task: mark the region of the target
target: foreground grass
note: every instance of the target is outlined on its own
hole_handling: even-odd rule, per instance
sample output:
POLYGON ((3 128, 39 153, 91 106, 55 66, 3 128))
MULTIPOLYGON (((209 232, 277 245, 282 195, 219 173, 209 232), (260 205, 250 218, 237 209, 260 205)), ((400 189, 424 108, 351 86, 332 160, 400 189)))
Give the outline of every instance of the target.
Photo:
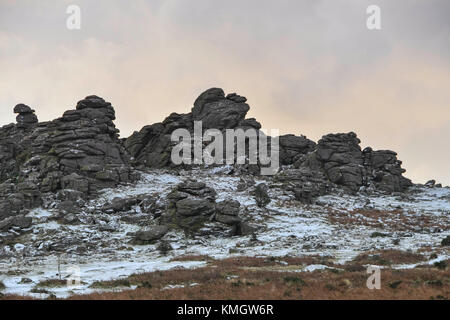
MULTIPOLYGON (((362 264, 372 260, 369 255, 357 257, 346 266, 336 266, 325 257, 285 258, 253 258, 247 257, 216 260, 206 257, 181 257, 180 260, 185 261, 202 259, 208 262, 207 266, 196 269, 181 269, 138 274, 122 279, 94 283, 93 288, 115 290, 111 292, 100 292, 84 295, 76 295, 69 298, 86 300, 105 299, 220 299, 224 300, 235 299, 448 299, 450 295, 450 270, 446 267, 423 265, 413 269, 397 270, 387 267, 381 271, 381 290, 369 290, 365 284, 369 275, 362 264), (327 265, 326 269, 309 272, 299 272, 305 265, 320 264, 327 265)), ((401 252, 389 251, 373 253, 390 263, 420 261, 421 257, 401 252)), ((6 300, 20 298, 15 296, 5 296, 6 300)))

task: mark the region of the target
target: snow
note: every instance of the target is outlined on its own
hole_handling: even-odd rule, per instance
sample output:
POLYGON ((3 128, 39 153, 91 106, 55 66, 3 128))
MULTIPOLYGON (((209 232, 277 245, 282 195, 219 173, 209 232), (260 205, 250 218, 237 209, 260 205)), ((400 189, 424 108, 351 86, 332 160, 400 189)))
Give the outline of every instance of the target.
MULTIPOLYGON (((33 231, 13 247, 0 245, 0 279, 7 288, 2 292, 41 297, 47 296, 30 292, 40 280, 58 278, 58 260, 63 279, 68 276, 66 270, 71 265, 79 266, 82 285, 77 289, 64 287, 48 289, 58 297, 66 297, 74 293, 89 293, 95 290, 88 287, 95 281, 117 279, 137 273, 178 268, 197 268, 205 265, 205 261, 189 261, 177 262, 170 259, 185 255, 207 255, 213 258, 220 259, 236 256, 251 256, 274 257, 316 255, 332 257, 335 263, 345 263, 361 253, 372 250, 394 249, 415 251, 422 247, 440 248, 440 240, 450 234, 448 228, 441 232, 426 232, 422 230, 402 232, 393 230, 390 237, 371 238, 373 231, 383 232, 387 230, 362 225, 354 225, 347 229, 328 220, 328 209, 333 209, 345 215, 355 209, 371 208, 384 211, 401 210, 411 216, 425 216, 444 226, 450 223, 450 188, 416 188, 405 197, 381 195, 369 197, 361 193, 355 195, 333 194, 320 197, 315 205, 306 205, 293 201, 293 197, 277 187, 270 188, 269 192, 273 201, 264 209, 258 208, 249 190, 237 192, 239 177, 227 175, 230 168, 225 166, 201 170, 185 171, 176 175, 164 170, 156 170, 143 173, 140 182, 105 190, 95 199, 88 203, 88 207, 96 209, 116 198, 125 198, 144 194, 165 197, 175 185, 189 177, 202 181, 217 191, 217 202, 233 198, 241 203, 241 218, 257 226, 256 240, 250 236, 238 237, 223 237, 207 236, 194 239, 188 238, 178 231, 171 231, 163 238, 171 243, 173 250, 165 257, 156 250, 156 245, 140 246, 131 245, 129 233, 139 230, 140 226, 123 222, 120 215, 100 213, 80 213, 76 215, 83 223, 74 225, 61 225, 52 218, 57 210, 39 208, 32 211, 27 215, 33 218, 33 231), (59 256, 47 248, 65 241, 69 241, 66 252, 59 256), (84 245, 93 245, 96 249, 85 254, 76 250, 84 245), (99 225, 107 223, 114 227, 115 231, 99 231, 99 225), (30 278, 33 283, 21 283, 22 278, 30 278), (393 238, 401 240, 397 246, 392 243, 393 238), (83 222, 94 219, 96 223, 83 222)), ((450 257, 449 251, 439 249, 438 258, 426 262, 430 264, 450 257)), ((323 265, 310 265, 301 270, 306 272, 328 268, 323 265)), ((394 268, 414 268, 417 264, 395 265, 394 268)), ((255 183, 267 182, 262 178, 255 177, 255 183)), ((141 214, 136 206, 134 214, 141 214)), ((176 287, 184 284, 172 284, 176 287)))

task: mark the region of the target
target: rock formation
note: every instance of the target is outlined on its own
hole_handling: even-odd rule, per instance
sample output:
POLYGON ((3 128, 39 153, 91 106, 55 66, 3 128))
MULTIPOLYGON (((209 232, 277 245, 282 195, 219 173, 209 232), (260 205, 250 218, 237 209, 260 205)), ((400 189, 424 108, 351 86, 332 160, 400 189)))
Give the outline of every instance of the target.
POLYGON ((195 180, 188 180, 179 184, 168 196, 169 203, 167 212, 162 217, 162 221, 167 224, 183 229, 185 232, 190 233, 195 232, 202 227, 205 222, 209 220, 214 213, 216 193, 214 189, 208 187, 203 183, 196 182, 195 180))
MULTIPOLYGON (((253 118, 245 119, 249 108, 246 98, 234 93, 226 95, 222 89, 212 88, 202 93, 195 101, 191 112, 184 114, 171 113, 163 122, 146 126, 128 138, 120 140, 114 123, 115 111, 110 103, 97 96, 89 96, 78 102, 75 109, 64 112, 63 116, 52 121, 39 123, 34 111, 27 105, 19 104, 14 107, 18 123, 0 127, 0 220, 3 229, 13 225, 28 226, 27 222, 21 218, 30 209, 42 205, 44 200, 50 197, 74 206, 78 201, 94 196, 98 190, 137 180, 139 176, 136 169, 151 168, 175 168, 170 159, 172 147, 171 135, 174 130, 183 128, 193 132, 195 121, 201 121, 203 130, 214 128, 223 131, 229 129, 261 129, 261 124, 253 118)), ((360 149, 360 141, 354 132, 324 135, 317 144, 304 136, 288 135, 279 136, 280 163, 282 167, 274 179, 279 182, 300 201, 310 203, 318 196, 328 193, 332 188, 339 187, 351 192, 362 190, 378 190, 386 192, 401 192, 413 183, 401 175, 405 172, 395 152, 386 150, 375 151, 370 148, 360 149)), ((194 181, 187 181, 179 185, 169 196, 169 206, 167 212, 159 212, 163 220, 183 228, 194 229, 209 219, 233 226, 238 231, 240 227, 239 206, 232 200, 216 204, 214 190, 194 181)), ((245 166, 245 171, 235 169, 234 173, 256 174, 260 171, 251 166, 245 166)), ((121 210, 129 204, 112 202, 111 210, 121 210)), ((265 205, 271 199, 265 199, 261 205, 265 205)))
POLYGON ((33 113, 36 112, 29 107, 29 106, 23 104, 19 104, 14 107, 14 113, 17 113, 18 115, 16 118, 17 123, 17 127, 24 128, 28 128, 38 123, 38 121, 37 116, 33 113))
MULTIPOLYGON (((290 171, 288 175, 299 174, 292 180, 304 182, 294 187, 295 192, 300 200, 311 201, 311 197, 320 195, 329 190, 328 182, 345 187, 348 191, 355 192, 362 187, 373 188, 388 192, 401 192, 411 185, 411 181, 402 176, 405 170, 401 168, 401 161, 397 160, 395 152, 382 150, 374 152, 370 147, 361 151, 360 141, 354 132, 349 133, 329 134, 322 137, 317 144, 303 136, 297 136, 290 134, 279 136, 280 164, 286 166, 293 165, 298 168, 305 168, 300 171, 290 171)), ((193 132, 193 121, 202 121, 203 130, 213 128, 221 130, 242 128, 243 129, 253 128, 259 130, 262 126, 254 119, 245 119, 249 106, 246 98, 233 93, 226 95, 221 88, 211 88, 200 95, 195 101, 191 112, 187 114, 172 114, 161 123, 157 123, 146 127, 125 140, 125 147, 135 159, 136 164, 151 167, 159 167, 173 166, 170 159, 173 144, 169 135, 176 129, 183 128, 193 132)), ((251 170, 250 166, 248 172, 258 173, 260 170, 251 170)))
POLYGON ((130 137, 125 140, 125 146, 137 164, 146 166, 159 168, 171 165, 170 158, 172 148, 171 135, 174 130, 183 128, 193 132, 194 126, 194 121, 202 121, 203 130, 214 128, 220 130, 241 128, 246 129, 250 127, 260 129, 261 125, 254 119, 244 119, 250 107, 246 103, 246 98, 233 94, 225 95, 222 89, 217 88, 213 88, 204 92, 195 100, 192 112, 185 114, 181 114, 173 113, 161 123, 157 123, 143 128, 138 132, 133 133, 130 137))
POLYGON ((297 163, 299 167, 308 167, 313 170, 321 169, 329 180, 331 182, 345 187, 354 192, 358 191, 362 187, 370 187, 389 192, 400 192, 412 185, 410 180, 401 175, 406 171, 401 168, 401 161, 397 160, 396 153, 388 150, 373 151, 370 147, 366 148, 362 151, 359 145, 360 141, 354 132, 349 133, 329 134, 324 136, 319 141, 316 148, 304 162, 297 163))
MULTIPOLYGON (((161 168, 167 166, 172 166, 170 158, 172 148, 171 135, 174 130, 183 128, 193 132, 194 126, 194 121, 202 121, 202 130, 213 129, 223 130, 230 129, 241 129, 246 130, 252 128, 257 130, 261 129, 261 124, 253 118, 245 119, 246 115, 250 108, 245 97, 233 93, 226 95, 222 89, 218 88, 211 88, 200 95, 195 101, 191 112, 186 114, 179 114, 173 113, 161 123, 156 123, 152 125, 146 126, 138 132, 133 133, 130 137, 125 140, 125 146, 132 156, 134 157, 137 164, 149 167, 161 168)), ((289 134, 280 136, 280 163, 284 165, 293 164, 300 156, 313 150, 316 144, 304 136, 297 136, 289 134)))
POLYGON ((37 118, 31 108, 23 104, 16 105, 13 112, 18 113, 17 124, 11 124, 0 128, 0 218, 20 214, 27 210, 41 205, 43 196, 49 193, 53 194, 59 190, 69 190, 73 193, 79 192, 78 197, 91 195, 101 188, 113 187, 122 182, 128 182, 136 180, 138 176, 134 173, 130 164, 130 157, 122 145, 118 137, 118 131, 114 125, 115 113, 111 104, 96 96, 89 96, 78 102, 75 110, 66 111, 61 118, 48 122, 37 123, 37 118))

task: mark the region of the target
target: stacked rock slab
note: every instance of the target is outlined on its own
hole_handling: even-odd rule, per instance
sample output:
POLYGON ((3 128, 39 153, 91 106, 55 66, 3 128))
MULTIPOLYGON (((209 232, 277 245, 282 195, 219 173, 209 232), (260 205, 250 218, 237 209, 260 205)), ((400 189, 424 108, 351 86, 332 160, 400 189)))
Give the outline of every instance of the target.
POLYGON ((406 170, 401 167, 402 161, 397 159, 397 153, 389 150, 380 150, 374 151, 369 147, 363 150, 363 157, 367 175, 367 180, 374 185, 375 188, 388 192, 399 192, 403 191, 412 185, 411 180, 404 177, 402 175, 406 170))
MULTIPOLYGON (((130 158, 118 137, 118 131, 113 122, 115 118, 115 112, 111 104, 96 96, 89 96, 78 102, 75 110, 66 111, 61 118, 48 122, 38 122, 33 110, 24 104, 19 104, 14 108, 14 112, 18 113, 17 124, 11 124, 0 128, 0 219, 26 213, 27 210, 41 205, 43 194, 56 192, 60 190, 71 190, 75 194, 86 196, 93 194, 99 189, 107 187, 115 187, 118 183, 134 181, 137 177, 130 165, 130 158)), ((63 191, 62 195, 69 193, 63 191)))
POLYGON ((29 106, 23 104, 19 104, 14 107, 14 112, 18 114, 17 118, 17 124, 10 124, 0 128, 0 222, 2 231, 7 231, 8 228, 27 228, 29 224, 22 221, 30 221, 23 216, 27 213, 26 209, 32 208, 38 206, 42 203, 39 190, 37 185, 31 181, 27 181, 23 176, 22 167, 30 157, 30 153, 31 141, 26 141, 25 137, 36 128, 38 120, 34 112, 29 106))
POLYGON ((128 182, 135 179, 129 166, 130 158, 122 146, 118 136, 118 131, 113 122, 115 118, 115 112, 111 104, 96 96, 89 96, 77 103, 76 110, 66 111, 61 118, 54 120, 43 133, 38 136, 36 140, 43 141, 44 136, 46 141, 42 147, 48 150, 40 164, 44 170, 50 169, 43 182, 42 187, 47 191, 53 191, 59 188, 76 190, 85 193, 92 193, 99 189, 107 187, 113 187, 122 182, 128 182), (54 162, 58 165, 57 175, 52 169, 54 162))
POLYGON ((192 234, 199 230, 206 221, 210 220, 215 211, 215 202, 216 194, 215 190, 207 186, 202 182, 198 182, 194 180, 188 180, 177 185, 176 187, 167 197, 169 201, 168 210, 161 218, 161 222, 172 226, 176 228, 182 228, 187 234, 192 234))
POLYGON ((308 139, 304 135, 296 136, 292 134, 287 134, 279 137, 280 152, 280 165, 289 165, 293 164, 300 159, 303 155, 307 154, 315 149, 316 143, 308 139))
POLYGON ((351 132, 347 134, 330 134, 323 136, 321 140, 319 140, 316 153, 318 159, 323 163, 323 167, 327 175, 331 182, 348 187, 352 190, 358 190, 364 183, 364 178, 365 174, 361 149, 359 145, 360 141, 357 137, 355 133, 351 132))
POLYGON ((28 106, 24 104, 17 104, 14 109, 14 113, 18 114, 16 118, 17 123, 17 127, 22 128, 29 128, 38 123, 38 119, 36 115, 34 113, 35 111, 33 110, 28 106))
POLYGON ((30 144, 24 143, 23 138, 35 128, 38 122, 37 116, 35 115, 33 110, 28 106, 24 104, 19 104, 14 107, 14 113, 18 114, 16 118, 17 122, 16 124, 10 124, 0 128, 0 183, 11 178, 17 177, 19 173, 19 167, 16 163, 22 163, 26 160, 27 156, 26 150, 30 147, 30 144))
MULTIPOLYGON (((235 93, 226 95, 222 89, 218 88, 211 88, 202 93, 195 101, 191 112, 186 114, 181 114, 173 113, 162 122, 143 127, 140 131, 135 133, 125 140, 125 146, 132 156, 134 157, 137 164, 146 166, 159 168, 173 165, 170 160, 172 148, 174 144, 171 140, 171 135, 174 130, 181 128, 188 129, 193 138, 194 121, 201 122, 203 131, 210 129, 216 129, 223 132, 227 129, 240 129, 244 130, 252 129, 257 130, 261 129, 261 124, 253 118, 245 119, 246 115, 250 108, 246 102, 246 98, 235 93)), ((300 156, 309 152, 314 148, 315 143, 303 136, 286 135, 280 137, 280 159, 282 164, 293 164, 300 156)))
POLYGON ((205 183, 190 179, 177 185, 167 197, 168 203, 167 210, 159 219, 160 224, 169 226, 176 229, 182 229, 186 234, 193 235, 198 234, 207 221, 212 221, 218 222, 230 230, 229 235, 240 235, 249 234, 254 231, 253 227, 242 221, 239 215, 241 206, 238 201, 229 199, 215 203, 216 195, 216 191, 212 188, 208 187, 205 183))
POLYGON ((315 168, 305 167, 298 168, 289 168, 280 172, 279 174, 275 176, 275 181, 281 182, 284 189, 293 193, 295 197, 295 199, 301 202, 309 204, 313 203, 317 197, 327 194, 331 190, 333 185, 329 180, 323 170, 315 168))
POLYGON ((397 160, 396 153, 388 150, 374 151, 370 148, 366 148, 361 152, 360 141, 354 132, 347 133, 329 134, 324 136, 319 141, 315 150, 305 158, 299 159, 304 162, 297 165, 300 167, 306 167, 312 170, 322 169, 330 182, 344 187, 353 192, 357 191, 362 187, 370 187, 388 192, 399 192, 403 191, 412 184, 410 180, 401 175, 406 171, 401 168, 401 161, 397 160))

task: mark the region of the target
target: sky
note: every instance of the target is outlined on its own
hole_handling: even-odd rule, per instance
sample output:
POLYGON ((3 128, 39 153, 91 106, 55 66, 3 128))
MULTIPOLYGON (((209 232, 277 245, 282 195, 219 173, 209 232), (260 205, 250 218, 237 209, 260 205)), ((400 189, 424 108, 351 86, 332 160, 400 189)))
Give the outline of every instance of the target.
POLYGON ((222 87, 226 93, 235 92, 246 97, 251 108, 247 117, 255 117, 267 129, 279 129, 281 133, 303 134, 316 141, 326 134, 354 131, 362 141, 361 147, 395 150, 407 171, 405 175, 417 183, 424 183, 431 178, 450 186, 450 1, 446 0, 238 0, 137 0, 133 1, 119 0, 41 0, 0 0, 0 126, 16 121, 12 107, 21 102, 34 108, 40 121, 52 120, 62 115, 64 111, 75 108, 76 102, 89 95, 96 94, 111 102, 116 110, 116 125, 121 131, 121 137, 126 137, 146 125, 161 121, 172 112, 188 113, 200 92, 212 87, 222 87), (368 5, 378 5, 381 11, 381 30, 369 30, 366 26, 368 5), (78 5, 81 11, 81 29, 69 30, 65 24, 69 16, 66 12, 68 5, 78 5))

